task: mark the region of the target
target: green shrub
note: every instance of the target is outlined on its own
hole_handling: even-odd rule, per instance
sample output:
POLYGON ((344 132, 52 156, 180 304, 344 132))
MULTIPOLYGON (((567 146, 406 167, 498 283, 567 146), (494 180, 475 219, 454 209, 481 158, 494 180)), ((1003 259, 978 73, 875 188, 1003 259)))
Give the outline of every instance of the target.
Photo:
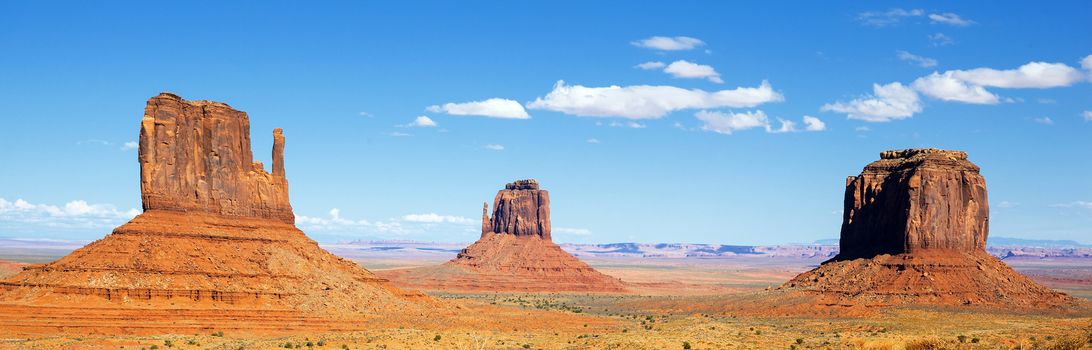
POLYGON ((441 340, 441 335, 434 335, 436 336, 432 339, 437 342, 441 340))
POLYGON ((687 341, 685 341, 682 343, 682 347, 684 350, 688 350, 692 348, 690 343, 687 341))

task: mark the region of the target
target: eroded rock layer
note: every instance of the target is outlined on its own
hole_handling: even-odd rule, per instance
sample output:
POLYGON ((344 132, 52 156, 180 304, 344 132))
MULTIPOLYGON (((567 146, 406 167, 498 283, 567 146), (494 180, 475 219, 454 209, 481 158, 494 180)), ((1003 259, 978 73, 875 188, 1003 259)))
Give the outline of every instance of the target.
POLYGON ((848 178, 839 254, 816 269, 803 273, 782 286, 781 290, 794 293, 801 292, 814 299, 813 303, 831 306, 881 306, 907 304, 997 306, 1028 308, 1052 307, 1069 303, 1071 298, 1040 285, 1017 273, 985 250, 989 217, 985 180, 964 152, 932 149, 909 149, 881 153, 881 159, 866 166, 859 176, 848 178))
MULTIPOLYGON (((437 302, 419 293, 403 291, 355 263, 326 252, 295 226, 287 195, 283 156, 284 136, 279 129, 274 132, 273 173, 269 173, 251 159, 248 116, 221 103, 202 101, 192 102, 164 93, 149 100, 141 130, 141 188, 145 211, 103 238, 51 263, 27 266, 23 271, 0 281, 0 306, 17 309, 38 308, 39 312, 27 316, 27 322, 38 316, 44 320, 65 319, 56 316, 93 308, 137 315, 165 310, 179 310, 178 315, 209 315, 201 310, 234 310, 231 314, 245 329, 248 315, 261 319, 264 312, 280 312, 277 317, 292 314, 324 315, 421 314, 437 302)), ((124 317, 89 321, 103 329, 124 330, 124 317)), ((176 320, 199 326, 210 319, 183 319, 176 320)), ((77 323, 96 318, 91 310, 85 317, 69 318, 77 323)), ((88 324, 69 324, 59 329, 86 329, 88 324)))
POLYGON ((866 258, 881 254, 900 254, 932 249, 965 252, 985 250, 989 213, 985 181, 977 166, 968 161, 965 152, 930 149, 910 149, 881 152, 881 159, 866 166, 860 175, 848 178, 845 192, 844 217, 841 233, 839 259, 866 258))
POLYGON ((284 171, 284 138, 280 129, 274 130, 273 163, 273 174, 266 172, 261 163, 253 160, 249 130, 249 119, 246 113, 232 108, 226 104, 212 101, 186 101, 174 94, 163 93, 148 100, 140 130, 139 157, 141 172, 141 190, 144 210, 198 211, 226 215, 275 219, 287 223, 294 223, 294 218, 288 198, 288 186, 284 171))
POLYGON ((539 292, 566 291, 619 292, 627 290, 623 282, 600 272, 560 248, 550 238, 549 193, 539 188, 538 182, 533 180, 521 180, 508 184, 496 195, 492 218, 488 214, 488 204, 483 209, 482 238, 461 251, 456 258, 441 266, 381 272, 396 283, 405 287, 437 290, 539 292))
MULTIPOLYGON (((540 189, 537 181, 533 179, 520 180, 507 184, 503 190, 498 191, 494 201, 494 212, 489 222, 492 233, 503 233, 518 236, 535 236, 547 240, 551 240, 550 214, 549 207, 549 195, 548 191, 540 189)), ((483 236, 487 232, 483 230, 483 236)))

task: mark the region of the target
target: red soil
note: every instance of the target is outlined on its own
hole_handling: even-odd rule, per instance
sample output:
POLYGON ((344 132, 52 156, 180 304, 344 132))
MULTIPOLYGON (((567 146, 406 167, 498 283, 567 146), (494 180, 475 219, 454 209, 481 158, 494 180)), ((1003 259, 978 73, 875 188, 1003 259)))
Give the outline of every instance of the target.
POLYGON ((406 288, 433 290, 468 291, 527 292, 626 292, 626 285, 620 280, 599 272, 560 248, 557 244, 537 236, 522 236, 488 233, 481 239, 468 247, 456 258, 442 265, 438 266, 399 270, 377 271, 379 275, 389 278, 393 283, 406 288))

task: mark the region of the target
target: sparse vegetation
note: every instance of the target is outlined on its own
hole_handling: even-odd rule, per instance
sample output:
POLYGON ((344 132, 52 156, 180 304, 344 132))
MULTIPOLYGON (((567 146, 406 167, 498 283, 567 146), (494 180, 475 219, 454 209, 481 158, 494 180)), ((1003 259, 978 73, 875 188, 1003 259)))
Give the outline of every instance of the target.
POLYGON ((688 350, 692 348, 690 343, 687 341, 685 341, 682 343, 682 347, 684 350, 688 350))

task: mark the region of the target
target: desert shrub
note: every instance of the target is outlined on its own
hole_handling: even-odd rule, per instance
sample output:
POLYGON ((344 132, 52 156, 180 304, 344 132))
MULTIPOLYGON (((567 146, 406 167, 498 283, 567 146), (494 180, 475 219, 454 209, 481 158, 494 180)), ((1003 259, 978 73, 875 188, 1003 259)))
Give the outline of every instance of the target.
POLYGON ((326 345, 326 341, 324 340, 319 340, 317 343, 317 345, 321 347, 326 345))
POLYGON ((527 349, 531 348, 531 345, 530 344, 524 344, 521 346, 525 349, 527 349))
POLYGON ((314 345, 314 343, 310 341, 307 341, 305 345, 308 347, 313 347, 314 345))
POLYGON ((170 340, 164 340, 164 346, 169 348, 174 346, 173 342, 170 340))
POLYGON ((435 335, 435 338, 434 336, 433 340, 438 342, 439 341, 440 341, 442 337, 440 336, 442 335, 435 335))
POLYGON ((1046 350, 1077 350, 1082 348, 1085 343, 1084 340, 1074 337, 1064 337, 1045 344, 1038 348, 1046 350))
POLYGON ((944 342, 940 340, 934 339, 925 339, 921 340, 916 340, 908 342, 904 345, 905 350, 945 350, 954 349, 954 347, 950 347, 944 342))
POLYGON ((685 341, 682 343, 682 347, 684 350, 688 350, 692 348, 690 343, 687 341, 685 341))
POLYGON ((804 339, 802 338, 798 338, 796 339, 795 340, 796 344, 802 344, 804 343, 804 339))

